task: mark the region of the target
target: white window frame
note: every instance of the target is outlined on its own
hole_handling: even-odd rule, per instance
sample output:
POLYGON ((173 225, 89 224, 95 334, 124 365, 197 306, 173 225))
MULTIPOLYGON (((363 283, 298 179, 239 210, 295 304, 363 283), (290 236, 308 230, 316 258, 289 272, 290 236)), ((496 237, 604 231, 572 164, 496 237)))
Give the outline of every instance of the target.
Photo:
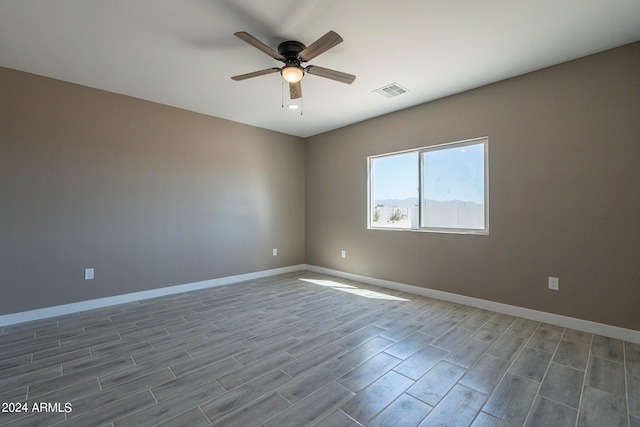
POLYGON ((376 155, 367 157, 367 205, 367 228, 371 230, 400 231, 429 232, 455 234, 464 234, 489 235, 489 141, 488 137, 479 137, 476 138, 446 143, 376 155), (479 144, 483 144, 484 148, 484 229, 468 228, 432 227, 423 226, 422 222, 423 198, 423 153, 439 150, 479 144), (374 160, 380 158, 407 153, 418 152, 418 163, 416 166, 418 169, 418 197, 419 201, 418 210, 418 228, 400 228, 373 226, 373 179, 372 172, 374 160))

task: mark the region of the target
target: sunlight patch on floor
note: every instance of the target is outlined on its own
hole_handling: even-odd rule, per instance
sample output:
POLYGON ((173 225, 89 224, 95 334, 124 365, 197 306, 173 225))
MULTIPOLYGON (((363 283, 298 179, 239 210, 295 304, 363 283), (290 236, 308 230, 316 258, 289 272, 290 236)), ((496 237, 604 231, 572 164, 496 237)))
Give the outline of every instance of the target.
POLYGON ((308 279, 300 278, 303 281, 321 286, 330 287, 337 290, 372 299, 403 301, 411 301, 407 299, 379 292, 365 289, 361 289, 351 285, 348 285, 329 280, 308 279))
POLYGON ((318 285, 327 287, 338 288, 351 288, 358 289, 354 286, 339 283, 331 280, 306 279, 302 278, 300 280, 318 285))

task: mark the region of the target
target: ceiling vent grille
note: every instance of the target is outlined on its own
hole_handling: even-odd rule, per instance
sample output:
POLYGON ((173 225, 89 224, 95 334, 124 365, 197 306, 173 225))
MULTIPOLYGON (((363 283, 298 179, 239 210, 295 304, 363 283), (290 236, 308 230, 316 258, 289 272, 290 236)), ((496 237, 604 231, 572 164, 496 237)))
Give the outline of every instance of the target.
POLYGON ((381 95, 387 98, 391 98, 402 94, 407 92, 409 90, 396 83, 392 83, 382 87, 373 91, 373 92, 381 95))

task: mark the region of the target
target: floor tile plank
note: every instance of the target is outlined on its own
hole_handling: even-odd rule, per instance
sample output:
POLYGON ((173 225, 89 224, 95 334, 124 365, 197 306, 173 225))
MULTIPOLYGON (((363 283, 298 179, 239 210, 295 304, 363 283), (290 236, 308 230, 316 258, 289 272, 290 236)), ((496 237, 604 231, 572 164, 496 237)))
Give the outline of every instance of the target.
POLYGON ((278 393, 272 392, 257 400, 252 404, 245 407, 224 418, 220 418, 214 425, 228 427, 245 427, 253 425, 258 425, 280 413, 292 405, 278 393))
POLYGON ((523 425, 532 404, 536 396, 539 385, 540 384, 532 380, 509 373, 507 373, 485 405, 482 411, 515 425, 523 425))
POLYGON ((282 385, 293 379, 279 370, 274 370, 258 378, 228 392, 210 402, 200 406, 207 417, 214 422, 226 415, 231 413, 254 401, 282 385))
POLYGON ((286 425, 297 426, 302 426, 311 425, 325 417, 342 403, 352 397, 354 393, 337 383, 333 382, 320 390, 297 403, 275 417, 264 423, 264 427, 281 427, 286 425))
POLYGON ((626 392, 625 387, 625 380, 624 365, 613 361, 596 357, 591 357, 588 365, 586 384, 590 387, 599 389, 605 391, 614 395, 624 397, 626 392))
POLYGON ((357 392, 363 389, 393 368, 400 362, 400 360, 385 353, 380 353, 341 377, 341 378, 337 381, 351 390, 357 392))
POLYGON ((585 372, 566 366, 555 363, 551 363, 539 391, 540 395, 552 400, 577 409, 579 404, 580 397, 583 386, 585 372))
POLYGON ((618 397, 604 391, 585 386, 578 416, 578 425, 583 426, 596 426, 619 427, 626 426, 628 422, 626 402, 622 397, 618 397))
POLYGON ((396 367, 394 369, 395 371, 415 380, 419 379, 423 375, 434 366, 442 359, 448 355, 447 351, 428 345, 427 345, 406 359, 396 367))
POLYGON ((290 402, 294 403, 299 401, 350 371, 353 368, 340 360, 334 359, 311 370, 310 370, 299 376, 290 382, 278 388, 278 392, 290 402))
POLYGON ((541 396, 538 396, 531 411, 531 414, 527 420, 525 426, 530 427, 574 427, 576 423, 577 413, 577 409, 569 407, 545 398, 541 396))
POLYGON ((417 381, 407 391, 408 394, 426 403, 432 407, 436 406, 439 402, 449 391, 453 387, 466 371, 464 368, 446 361, 442 361, 433 368, 417 381))
POLYGON ((426 427, 443 425, 452 426, 463 426, 470 425, 476 417, 480 410, 486 398, 486 395, 467 388, 461 385, 456 385, 439 404, 427 416, 420 425, 420 427, 426 427))
POLYGON ((380 413, 373 421, 367 425, 370 427, 396 427, 417 426, 426 415, 431 411, 432 407, 417 399, 407 394, 403 394, 380 413))
POLYGON ((589 344, 566 340, 562 340, 553 358, 554 362, 578 369, 585 370, 589 356, 589 344))
POLYGON ((385 408, 415 382, 395 372, 390 371, 347 402, 341 406, 341 410, 360 423, 365 424, 385 408))
POLYGON ((363 425, 354 420, 343 412, 339 410, 336 410, 316 424, 315 423, 314 427, 361 427, 363 425))
POLYGON ((117 427, 124 425, 194 426, 309 425, 324 427, 471 425, 475 427, 514 427, 545 425, 640 427, 640 345, 458 304, 307 271, 296 272, 144 300, 0 328, 0 402, 71 402, 72 413, 0 413, 0 426, 40 425, 117 427), (339 290, 356 290, 396 296, 404 300, 379 300, 339 290))

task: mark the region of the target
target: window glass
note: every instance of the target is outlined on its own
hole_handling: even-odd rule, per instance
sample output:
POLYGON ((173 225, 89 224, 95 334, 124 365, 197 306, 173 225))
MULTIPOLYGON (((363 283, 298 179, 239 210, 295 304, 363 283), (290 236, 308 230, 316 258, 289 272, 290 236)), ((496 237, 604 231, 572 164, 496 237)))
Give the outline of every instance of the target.
POLYGON ((488 187, 487 168, 488 138, 481 138, 471 140, 370 157, 369 162, 369 228, 408 229, 413 230, 484 234, 488 234, 488 187))
POLYGON ((449 148, 440 148, 426 150, 421 153, 422 173, 422 185, 423 193, 421 210, 422 216, 421 226, 429 228, 443 228, 484 230, 485 226, 485 149, 484 143, 469 145, 456 145, 449 148))
POLYGON ((371 182, 370 199, 371 203, 370 210, 370 226, 374 228, 410 228, 412 222, 417 223, 419 196, 418 192, 419 174, 419 152, 410 152, 373 158, 370 162, 370 176, 371 182))

